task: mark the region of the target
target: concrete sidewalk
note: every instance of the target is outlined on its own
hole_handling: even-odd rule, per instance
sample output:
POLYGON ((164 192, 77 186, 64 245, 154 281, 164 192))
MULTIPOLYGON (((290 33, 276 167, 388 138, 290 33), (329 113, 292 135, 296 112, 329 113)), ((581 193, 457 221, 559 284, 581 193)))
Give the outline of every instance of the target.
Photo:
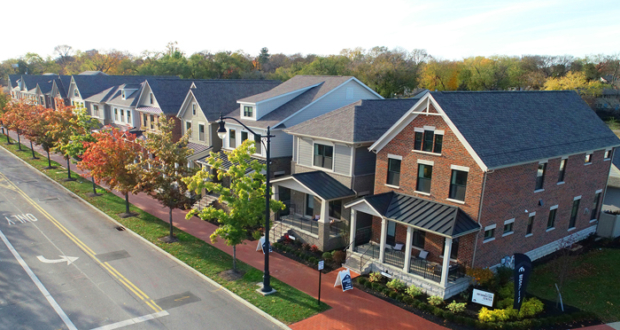
MULTIPOLYGON (((431 322, 364 292, 354 289, 343 293, 340 287, 334 288, 337 270, 323 275, 321 289, 321 300, 333 308, 327 311, 291 325, 292 329, 298 330, 307 329, 445 329, 446 328, 431 322)), ((294 287, 316 298, 318 294, 318 271, 296 262, 277 253, 273 253, 270 258, 270 274, 277 279, 294 287)), ((213 245, 210 240, 210 236, 218 227, 195 217, 189 220, 185 219, 186 211, 175 209, 173 213, 173 221, 175 227, 199 238, 225 252, 232 255, 232 247, 227 247, 222 239, 213 245)), ((147 194, 129 195, 129 202, 167 223, 169 218, 168 210, 147 194)), ((256 252, 256 242, 246 242, 237 247, 237 258, 242 261, 258 269, 264 269, 264 257, 261 251, 256 252)), ((61 155, 53 154, 50 158, 60 164, 66 165, 66 161, 61 155)), ((71 170, 89 179, 88 174, 77 169, 75 165, 71 163, 71 170)), ((35 146, 35 150, 46 158, 46 153, 39 147, 35 146)), ((22 137, 22 145, 29 147, 29 141, 22 137)), ((16 140, 15 132, 11 132, 10 136, 16 140)), ((119 192, 113 192, 118 196, 124 198, 119 192)))

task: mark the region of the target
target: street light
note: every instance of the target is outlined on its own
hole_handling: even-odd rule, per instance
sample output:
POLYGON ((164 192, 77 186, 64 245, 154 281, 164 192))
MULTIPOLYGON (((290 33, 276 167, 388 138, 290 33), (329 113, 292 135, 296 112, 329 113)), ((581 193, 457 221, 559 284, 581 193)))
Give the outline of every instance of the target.
POLYGON ((270 285, 269 262, 269 254, 270 248, 269 237, 270 215, 270 176, 269 172, 270 162, 270 142, 272 135, 270 135, 270 127, 268 126, 266 135, 262 135, 258 134, 238 120, 232 117, 226 117, 220 116, 219 127, 217 133, 219 138, 223 140, 226 136, 227 132, 225 125, 224 119, 232 119, 238 123, 255 136, 260 136, 262 143, 262 138, 266 138, 266 189, 265 196, 266 200, 265 221, 265 244, 263 248, 265 252, 263 284, 261 291, 263 295, 274 293, 275 291, 270 285))

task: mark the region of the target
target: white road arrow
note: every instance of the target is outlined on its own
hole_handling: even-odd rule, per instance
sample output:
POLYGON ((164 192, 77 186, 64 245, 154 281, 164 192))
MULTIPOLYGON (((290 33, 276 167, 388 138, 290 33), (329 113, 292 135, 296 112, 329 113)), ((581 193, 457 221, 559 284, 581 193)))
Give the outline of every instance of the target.
POLYGON ((46 263, 56 263, 67 262, 67 265, 69 265, 78 259, 78 257, 72 257, 61 255, 60 254, 61 259, 51 260, 49 260, 42 256, 39 256, 37 257, 41 262, 46 263))

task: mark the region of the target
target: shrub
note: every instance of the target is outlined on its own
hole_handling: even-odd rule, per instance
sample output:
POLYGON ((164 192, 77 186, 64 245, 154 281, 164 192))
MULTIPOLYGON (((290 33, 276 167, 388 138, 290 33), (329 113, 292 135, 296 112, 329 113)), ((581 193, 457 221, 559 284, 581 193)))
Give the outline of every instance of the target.
POLYGON ((382 284, 377 282, 372 282, 371 280, 372 284, 372 288, 378 291, 382 292, 383 285, 382 284))
POLYGON ((326 260, 331 260, 332 258, 332 254, 329 252, 325 252, 322 254, 322 258, 326 260))
POLYGON ((310 251, 314 253, 318 253, 319 251, 318 247, 316 245, 312 245, 310 248, 310 251))
POLYGON ((406 287, 405 283, 400 280, 396 278, 394 278, 387 283, 387 287, 395 291, 396 292, 402 292, 406 287))
POLYGON ((360 276, 361 277, 357 277, 357 283, 361 285, 364 285, 367 281, 368 280, 364 277, 360 276))
POLYGON ((490 310, 485 307, 482 307, 479 313, 478 317, 479 321, 487 323, 490 322, 501 322, 509 320, 511 316, 515 310, 511 308, 507 309, 500 309, 490 310), (509 311, 512 310, 513 312, 509 311))
POLYGON ((252 235, 253 239, 258 240, 261 238, 262 238, 263 234, 261 230, 259 229, 258 229, 254 231, 253 230, 252 235))
POLYGON ((383 276, 379 273, 381 272, 374 272, 369 275, 369 281, 374 283, 375 282, 379 282, 381 281, 383 276))
POLYGON ((463 312, 466 308, 466 303, 457 303, 454 299, 453 302, 447 305, 446 308, 451 311, 451 312, 456 314, 459 313, 463 312))
POLYGON ((396 299, 396 298, 398 294, 396 291, 392 291, 391 290, 387 291, 389 292, 388 294, 390 298, 395 299, 396 299))
POLYGON ((521 319, 527 317, 533 317, 538 314, 542 312, 544 309, 544 304, 538 299, 534 297, 527 299, 523 302, 519 313, 518 316, 521 319))
POLYGON ((443 310, 441 308, 435 307, 431 309, 432 313, 436 316, 444 318, 443 317, 443 310))
POLYGON ((340 264, 345 261, 346 257, 346 253, 343 251, 337 250, 339 251, 334 251, 333 255, 332 256, 333 262, 337 263, 335 264, 340 264))
POLYGON ((403 301, 404 303, 409 305, 413 305, 414 301, 415 301, 413 297, 406 295, 403 296, 403 301))
POLYGON ((433 306, 437 306, 441 305, 444 301, 442 297, 434 295, 427 298, 428 303, 433 306))
POLYGON ((502 299, 513 298, 514 296, 514 285, 513 283, 509 283, 504 285, 498 290, 498 292, 499 298, 502 299))
POLYGON ((413 285, 412 285, 408 287, 405 292, 410 296, 414 298, 423 294, 422 289, 413 285))
POLYGON ((318 264, 318 259, 314 257, 310 257, 309 260, 309 261, 314 264, 318 264))
POLYGON ((366 288, 371 289, 373 284, 372 282, 366 281, 364 284, 364 285, 366 288))
POLYGON ((460 293, 460 296, 463 300, 468 301, 469 301, 470 296, 470 292, 468 291, 464 291, 460 293))
POLYGON ((302 255, 301 251, 297 250, 294 250, 294 254, 299 257, 302 255))
POLYGON ((487 268, 469 268, 466 270, 466 274, 474 279, 476 284, 483 286, 488 284, 491 280, 493 280, 495 275, 494 275, 493 271, 487 268))
POLYGON ((497 308, 502 309, 508 308, 514 305, 514 299, 510 298, 506 298, 508 299, 504 299, 497 302, 497 308))
POLYGON ((500 266, 495 269, 495 277, 497 282, 501 287, 507 284, 512 281, 511 280, 513 276, 513 269, 504 266, 500 266))
POLYGON ((455 321, 456 315, 453 313, 448 311, 444 311, 443 316, 445 319, 452 322, 455 321))
POLYGON ((294 240, 296 241, 293 241, 295 246, 299 247, 300 246, 302 245, 302 242, 298 240, 294 240))
POLYGON ((404 302, 404 299, 405 295, 398 293, 396 296, 396 300, 398 300, 400 302, 404 302))
POLYGON ((384 286, 382 286, 382 293, 387 296, 389 296, 389 294, 393 292, 394 291, 392 291, 388 288, 384 286))
POLYGON ((307 243, 303 243, 302 246, 302 250, 307 251, 309 251, 311 246, 309 246, 311 245, 307 243))
POLYGON ((464 316, 456 315, 454 320, 455 320, 456 323, 460 325, 465 325, 466 323, 466 318, 464 316))
POLYGON ((472 327, 476 325, 477 321, 471 318, 465 318, 465 325, 470 326, 468 327, 472 327))

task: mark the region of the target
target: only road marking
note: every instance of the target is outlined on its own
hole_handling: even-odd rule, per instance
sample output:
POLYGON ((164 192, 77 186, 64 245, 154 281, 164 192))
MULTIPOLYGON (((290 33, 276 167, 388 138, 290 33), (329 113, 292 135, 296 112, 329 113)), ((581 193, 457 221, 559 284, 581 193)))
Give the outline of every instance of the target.
POLYGON ((80 257, 70 257, 62 255, 60 255, 61 259, 49 260, 42 256, 37 256, 38 260, 44 263, 48 263, 49 264, 54 263, 58 263, 67 262, 67 265, 69 265, 78 259, 80 257))

